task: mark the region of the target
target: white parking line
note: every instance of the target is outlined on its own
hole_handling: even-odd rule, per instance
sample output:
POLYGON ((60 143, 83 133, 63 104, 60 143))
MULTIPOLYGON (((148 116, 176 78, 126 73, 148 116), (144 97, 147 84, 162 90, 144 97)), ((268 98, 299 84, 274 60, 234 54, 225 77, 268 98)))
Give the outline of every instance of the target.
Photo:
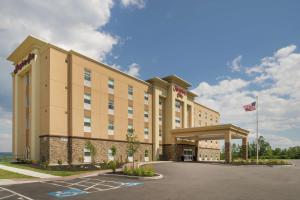
POLYGON ((1 197, 0 199, 5 199, 16 195, 14 194, 10 195, 4 197, 1 197))
MULTIPOLYGON (((13 194, 13 195, 10 196, 16 195, 21 197, 27 200, 35 200, 31 198, 30 198, 18 193, 13 191, 6 188, 0 187, 1 190, 4 190, 9 192, 13 194)), ((4 197, 6 198, 10 197, 8 196, 4 197)), ((0 198, 3 199, 5 198, 0 198)))

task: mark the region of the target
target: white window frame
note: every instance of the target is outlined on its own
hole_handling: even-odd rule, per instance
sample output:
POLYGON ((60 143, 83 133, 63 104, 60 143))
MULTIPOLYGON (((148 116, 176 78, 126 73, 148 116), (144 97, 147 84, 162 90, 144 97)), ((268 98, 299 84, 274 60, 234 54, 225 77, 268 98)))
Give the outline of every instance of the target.
POLYGON ((162 101, 159 101, 158 104, 159 109, 162 110, 162 103, 163 105, 162 101))
POLYGON ((149 121, 149 112, 148 111, 144 111, 144 121, 147 122, 149 121))
POLYGON ((92 94, 84 93, 84 109, 89 110, 91 110, 91 95, 92 94), (90 102, 90 103, 86 103, 85 100, 89 100, 90 102))
POLYGON ((133 96, 134 90, 132 86, 128 86, 128 99, 132 100, 133 98, 133 96))
POLYGON ((150 128, 146 127, 144 129, 144 137, 145 139, 149 139, 149 129, 150 128))
POLYGON ((108 149, 108 161, 113 161, 114 160, 114 156, 112 154, 112 150, 110 149, 108 149))
POLYGON ((147 106, 149 103, 149 95, 146 91, 144 94, 144 102, 147 106))
POLYGON ((159 128, 159 140, 162 140, 162 135, 163 133, 161 128, 159 128))
POLYGON ((176 112, 180 112, 181 110, 181 102, 176 100, 175 103, 175 110, 176 112))
POLYGON ((129 153, 128 153, 127 157, 129 162, 133 162, 133 153, 132 153, 131 157, 129 153))
POLYGON ((90 149, 88 149, 85 145, 84 150, 84 163, 91 163, 92 159, 91 157, 91 153, 90 149), (86 153, 89 153, 89 155, 86 155, 86 153))
MULTIPOLYGON (((128 135, 129 133, 128 129, 129 130, 133 130, 133 125, 132 124, 128 124, 127 129, 128 135)), ((130 132, 130 134, 131 134, 131 133, 130 132)))
POLYGON ((128 118, 133 118, 133 107, 129 106, 128 107, 128 118))
POLYGON ((91 132, 91 123, 91 118, 89 117, 84 117, 84 132, 91 132), (86 123, 89 123, 90 125, 88 126, 86 126, 86 123))
POLYGON ((149 162, 149 150, 145 150, 144 155, 144 162, 149 162), (147 156, 146 154, 147 151, 147 156))
POLYGON ((181 127, 181 121, 179 117, 176 117, 175 120, 175 126, 177 127, 181 127))
POLYGON ((84 86, 91 87, 91 71, 87 69, 84 69, 84 86), (88 77, 90 78, 87 78, 88 77))
POLYGON ((109 121, 108 124, 108 135, 114 135, 114 122, 113 121, 109 121))
POLYGON ((114 105, 114 101, 112 100, 108 100, 108 113, 112 115, 114 115, 114 110, 115 106, 114 105), (111 107, 112 105, 112 109, 111 107))
POLYGON ((114 94, 114 90, 115 86, 114 83, 114 79, 108 79, 108 93, 110 94, 114 94))

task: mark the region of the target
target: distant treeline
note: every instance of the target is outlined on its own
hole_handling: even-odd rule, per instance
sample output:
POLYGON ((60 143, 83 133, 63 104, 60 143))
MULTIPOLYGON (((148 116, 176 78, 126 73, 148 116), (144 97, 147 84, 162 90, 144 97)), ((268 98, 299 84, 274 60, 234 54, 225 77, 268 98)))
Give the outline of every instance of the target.
MULTIPOLYGON (((260 136, 258 141, 259 145, 259 158, 262 159, 300 159, 300 146, 291 147, 283 149, 279 148, 272 149, 271 145, 269 144, 263 136, 260 136)), ((232 155, 233 159, 242 158, 242 145, 232 144, 232 155)), ((256 143, 254 140, 253 142, 249 144, 248 151, 249 158, 256 158, 256 143)), ((224 158, 224 148, 221 154, 221 158, 224 158)))

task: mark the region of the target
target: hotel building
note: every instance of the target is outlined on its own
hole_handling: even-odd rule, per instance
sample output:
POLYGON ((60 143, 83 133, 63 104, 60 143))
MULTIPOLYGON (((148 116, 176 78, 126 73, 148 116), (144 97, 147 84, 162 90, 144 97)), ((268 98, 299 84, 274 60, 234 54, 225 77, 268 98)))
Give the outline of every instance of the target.
POLYGON ((231 162, 231 139, 242 139, 246 159, 247 155, 247 139, 248 131, 230 124, 220 125, 220 116, 218 112, 196 102, 197 95, 188 90, 191 86, 188 82, 174 75, 161 78, 157 77, 144 81, 92 59, 72 50, 68 51, 33 37, 29 35, 12 53, 8 58, 15 67, 12 73, 13 85, 13 153, 16 157, 52 163, 75 164, 113 160, 118 160, 123 162, 132 160, 132 155, 127 152, 126 136, 129 130, 133 130, 141 144, 139 149, 135 156, 137 161, 166 160, 220 160, 220 138, 225 140, 226 161, 231 162), (87 144, 92 144, 96 151, 92 156, 87 144), (114 145, 118 153, 113 157, 111 149, 114 145))

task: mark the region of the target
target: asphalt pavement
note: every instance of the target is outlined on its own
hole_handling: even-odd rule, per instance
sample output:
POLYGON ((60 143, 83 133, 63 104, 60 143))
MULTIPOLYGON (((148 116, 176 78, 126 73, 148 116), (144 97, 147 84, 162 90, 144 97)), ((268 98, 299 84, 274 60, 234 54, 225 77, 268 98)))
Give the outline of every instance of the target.
POLYGON ((293 161, 297 166, 278 166, 274 167, 260 166, 232 166, 221 164, 189 163, 180 162, 155 164, 156 170, 164 175, 164 178, 160 180, 140 180, 102 175, 94 177, 84 178, 78 178, 70 180, 33 183, 0 187, 0 199, 5 197, 5 199, 42 200, 64 199, 77 200, 97 200, 101 199, 110 200, 138 200, 142 199, 169 200, 186 199, 191 200, 195 199, 200 200, 274 200, 300 200, 300 160, 293 161))

